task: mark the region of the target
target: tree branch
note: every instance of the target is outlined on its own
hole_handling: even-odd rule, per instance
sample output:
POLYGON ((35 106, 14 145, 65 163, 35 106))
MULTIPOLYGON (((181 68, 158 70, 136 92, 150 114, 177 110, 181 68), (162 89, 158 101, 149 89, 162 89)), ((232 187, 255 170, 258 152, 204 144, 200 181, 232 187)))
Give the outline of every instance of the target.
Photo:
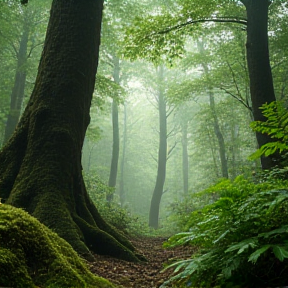
POLYGON ((158 163, 158 159, 153 156, 151 152, 149 153, 153 160, 157 163, 158 163))
POLYGON ((233 97, 233 98, 237 100, 242 104, 248 109, 251 111, 252 111, 252 109, 244 100, 244 99, 238 97, 223 87, 220 87, 220 90, 222 90, 226 93, 233 97))
POLYGON ((176 146, 179 142, 175 141, 173 146, 171 147, 167 153, 167 156, 166 161, 169 160, 170 156, 171 158, 171 153, 172 153, 176 146))
POLYGON ((171 115, 176 108, 175 106, 172 107, 170 106, 166 114, 166 119, 171 115))
POLYGON ((247 26, 247 19, 241 18, 233 18, 224 17, 220 18, 206 18, 195 20, 188 21, 184 23, 178 24, 180 25, 173 26, 164 30, 151 34, 149 35, 165 34, 175 30, 177 30, 192 24, 210 22, 231 23, 235 23, 247 26))
POLYGON ((229 62, 227 60, 226 62, 228 66, 232 76, 233 82, 235 86, 240 99, 244 99, 243 98, 241 94, 241 92, 238 85, 234 71, 231 66, 229 62))
POLYGON ((40 42, 42 43, 39 43, 35 45, 32 46, 28 54, 27 58, 30 58, 31 55, 33 50, 37 47, 43 45, 44 43, 45 42, 40 42))

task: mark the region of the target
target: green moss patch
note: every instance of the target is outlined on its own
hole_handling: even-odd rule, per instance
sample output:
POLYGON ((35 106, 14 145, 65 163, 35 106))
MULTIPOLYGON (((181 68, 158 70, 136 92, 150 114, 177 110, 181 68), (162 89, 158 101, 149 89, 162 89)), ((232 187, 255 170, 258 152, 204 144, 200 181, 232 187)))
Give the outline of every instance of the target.
POLYGON ((61 288, 70 287, 80 288, 85 287, 90 288, 112 288, 113 286, 107 280, 97 277, 90 272, 83 261, 66 241, 61 238, 33 217, 21 209, 15 208, 11 206, 2 204, 0 207, 0 286, 17 288, 23 287, 28 288, 38 286, 45 288, 61 288))

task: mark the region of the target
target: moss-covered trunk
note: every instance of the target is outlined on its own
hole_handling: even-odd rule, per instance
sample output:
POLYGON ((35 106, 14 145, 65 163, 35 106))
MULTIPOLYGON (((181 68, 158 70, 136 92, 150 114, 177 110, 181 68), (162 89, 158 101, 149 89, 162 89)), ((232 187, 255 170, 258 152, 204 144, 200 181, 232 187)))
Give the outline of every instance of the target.
POLYGON ((107 254, 129 260, 138 260, 132 252, 133 246, 119 233, 103 221, 88 195, 82 178, 81 151, 87 126, 90 120, 89 111, 94 86, 98 60, 103 0, 54 0, 52 6, 48 28, 35 86, 28 104, 12 137, 0 153, 0 197, 7 199, 7 203, 18 207, 22 207, 69 242, 76 251, 87 257, 91 257, 90 250, 100 254, 107 254))

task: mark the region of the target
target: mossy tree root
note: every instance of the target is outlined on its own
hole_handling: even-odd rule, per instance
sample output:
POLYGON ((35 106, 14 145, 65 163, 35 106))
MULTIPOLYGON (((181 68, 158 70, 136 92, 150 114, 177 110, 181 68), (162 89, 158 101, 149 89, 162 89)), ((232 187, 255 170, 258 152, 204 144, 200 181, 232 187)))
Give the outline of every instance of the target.
POLYGON ((86 244, 90 249, 98 254, 106 255, 117 256, 117 258, 129 261, 135 262, 140 261, 133 252, 119 242, 113 237, 109 234, 104 231, 89 224, 77 215, 74 215, 73 219, 80 229, 82 231, 86 244))

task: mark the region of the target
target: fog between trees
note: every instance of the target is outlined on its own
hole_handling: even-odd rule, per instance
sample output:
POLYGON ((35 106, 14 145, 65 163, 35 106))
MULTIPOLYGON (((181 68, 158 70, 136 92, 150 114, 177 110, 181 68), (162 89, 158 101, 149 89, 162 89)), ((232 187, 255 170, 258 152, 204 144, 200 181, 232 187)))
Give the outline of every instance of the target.
MULTIPOLYGON (((215 23, 211 22, 187 27, 163 35, 163 49, 157 50, 158 41, 154 46, 140 47, 146 40, 141 41, 137 52, 132 52, 129 34, 135 22, 134 17, 162 15, 154 32, 149 24, 138 24, 144 35, 145 27, 152 34, 162 30, 171 15, 171 11, 181 11, 181 3, 164 1, 138 3, 132 0, 121 4, 120 1, 107 1, 105 4, 97 81, 90 111, 91 119, 85 139, 82 155, 83 172, 88 178, 98 174, 102 182, 112 187, 106 200, 118 203, 133 214, 139 215, 149 222, 149 213, 153 191, 159 189, 158 200, 160 204, 159 223, 149 224, 155 228, 165 226, 174 203, 182 200, 185 194, 202 190, 222 177, 233 179, 239 174, 250 175, 260 167, 260 162, 246 159, 257 149, 257 142, 254 133, 249 126, 253 116, 246 48, 246 26, 239 23, 215 23), (111 111, 112 101, 118 122, 113 132, 111 111), (162 184, 156 185, 158 166, 161 174, 162 184), (159 122, 166 120, 167 128, 162 131, 159 122), (158 153, 162 146, 164 155, 158 159, 158 153), (152 56, 147 56, 150 47, 152 56), (112 154, 117 158, 112 163, 112 154)), ((42 1, 41 5, 32 0, 27 7, 16 4, 7 5, 1 4, 0 58, 2 70, 0 82, 1 120, 0 132, 2 146, 6 142, 8 130, 14 129, 9 120, 22 112, 30 96, 35 79, 48 19, 50 1, 42 1), (24 80, 20 84, 19 73, 24 80), (26 49, 20 48, 25 44, 26 49)), ((270 58, 276 98, 287 103, 287 26, 287 6, 274 1, 270 8, 269 29, 270 58)), ((244 6, 231 4, 230 6, 221 8, 222 15, 237 15, 240 20, 246 15, 244 6)), ((92 184, 90 193, 97 193, 92 184)), ((207 14, 214 7, 207 6, 207 14)), ((138 41, 136 35, 131 41, 138 41)))

